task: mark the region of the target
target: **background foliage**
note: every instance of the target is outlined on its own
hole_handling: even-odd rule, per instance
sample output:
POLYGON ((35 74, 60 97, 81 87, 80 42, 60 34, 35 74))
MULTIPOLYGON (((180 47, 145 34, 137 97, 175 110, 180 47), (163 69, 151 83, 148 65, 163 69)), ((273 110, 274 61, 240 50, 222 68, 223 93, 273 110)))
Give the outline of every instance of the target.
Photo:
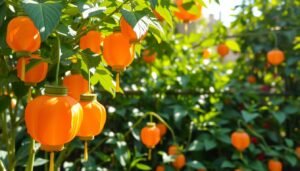
MULTIPOLYGON (((235 8, 237 16, 229 29, 219 22, 215 23, 212 31, 205 31, 208 22, 203 19, 197 22, 203 31, 186 33, 180 33, 176 27, 177 19, 172 16, 175 6, 172 2, 160 0, 143 1, 137 0, 112 1, 108 0, 96 1, 77 0, 59 1, 28 1, 0 0, 0 83, 1 87, 0 106, 0 164, 9 170, 24 170, 28 158, 30 138, 26 132, 23 115, 29 86, 23 84, 15 75, 16 56, 5 43, 6 25, 16 15, 29 15, 39 29, 43 40, 40 52, 43 58, 50 65, 47 79, 34 87, 34 96, 40 95, 45 84, 55 82, 55 69, 58 60, 55 49, 55 40, 58 36, 62 41, 61 47, 60 78, 73 67, 80 67, 86 77, 88 69, 93 67, 91 81, 100 102, 105 105, 108 112, 108 119, 103 133, 90 143, 89 162, 82 162, 83 144, 77 139, 66 145, 65 149, 56 156, 56 167, 66 170, 77 170, 81 167, 85 170, 152 170, 159 164, 165 163, 167 170, 174 170, 169 163, 172 159, 166 153, 168 146, 174 144, 170 132, 163 138, 162 143, 155 148, 152 161, 147 161, 147 149, 140 143, 139 132, 149 119, 145 118, 136 127, 132 127, 147 112, 152 111, 159 114, 175 131, 177 142, 182 148, 187 159, 187 164, 184 170, 194 170, 202 168, 209 170, 233 170, 241 166, 246 170, 265 171, 268 159, 277 158, 282 161, 286 170, 299 170, 299 160, 293 150, 300 144, 299 124, 300 104, 299 92, 300 88, 300 58, 299 54, 300 44, 300 22, 297 17, 300 13, 300 3, 292 0, 245 0, 235 8), (115 94, 113 76, 101 57, 93 55, 88 51, 80 51, 78 45, 79 38, 87 32, 82 27, 87 25, 87 30, 98 29, 105 35, 119 28, 119 18, 122 14, 140 32, 138 21, 143 21, 149 29, 147 36, 140 44, 136 45, 136 58, 132 65, 123 73, 121 83, 125 94, 115 94), (252 143, 241 158, 239 154, 231 145, 230 134, 238 128, 243 128, 251 135, 252 143), (278 67, 268 65, 266 61, 266 53, 275 47, 285 51, 286 61, 278 67), (214 49, 220 42, 225 42, 233 52, 240 56, 237 60, 232 61, 220 58, 214 49), (151 49, 158 53, 154 64, 146 64, 140 55, 143 49, 151 49), (158 23, 150 8, 155 8, 165 19, 163 23, 158 23), (208 59, 202 57, 203 49, 211 48, 212 53, 208 59), (247 80, 248 76, 255 76, 257 82, 251 85, 247 80), (72 64, 71 60, 74 55, 79 59, 77 65, 72 64), (11 100, 16 100, 16 108, 11 107, 11 100), (261 15, 252 15, 258 11, 261 15)), ((35 165, 37 169, 47 169, 47 155, 37 147, 35 165)))

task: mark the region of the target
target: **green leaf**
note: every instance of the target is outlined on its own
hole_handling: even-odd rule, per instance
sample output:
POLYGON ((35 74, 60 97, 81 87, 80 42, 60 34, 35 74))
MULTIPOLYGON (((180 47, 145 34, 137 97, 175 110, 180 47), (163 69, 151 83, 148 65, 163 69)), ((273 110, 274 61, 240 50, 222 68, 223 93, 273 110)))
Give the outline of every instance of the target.
POLYGON ((189 146, 187 150, 190 151, 198 151, 203 149, 203 145, 202 141, 198 138, 199 139, 195 139, 189 146))
POLYGON ((153 169, 149 166, 141 163, 137 163, 139 164, 136 164, 136 167, 140 170, 151 170, 153 169))
POLYGON ((283 155, 284 159, 292 166, 296 166, 298 159, 295 155, 283 155))
POLYGON ((99 82, 102 87, 102 88, 108 92, 114 97, 115 97, 115 87, 114 82, 112 76, 112 75, 104 66, 100 65, 99 65, 96 70, 96 72, 91 78, 91 84, 94 85, 98 84, 99 82))
POLYGON ((48 161, 48 160, 41 158, 37 158, 34 162, 33 167, 34 165, 34 167, 43 165, 47 163, 48 161))
POLYGON ((106 9, 106 7, 93 7, 88 9, 87 9, 82 12, 82 15, 83 19, 87 19, 87 18, 96 16, 102 14, 106 9))
POLYGON ((86 49, 83 51, 82 51, 81 55, 84 62, 87 66, 89 68, 93 68, 98 66, 101 60, 101 56, 100 58, 99 54, 96 54, 91 51, 90 51, 89 47, 88 49, 86 49))
POLYGON ((241 50, 239 45, 236 41, 232 40, 227 40, 225 43, 229 48, 230 49, 233 51, 238 52, 242 51, 241 50))
POLYGON ((186 166, 187 164, 187 166, 192 168, 195 169, 206 169, 206 168, 201 162, 195 160, 187 162, 186 166))
POLYGON ((217 145, 215 140, 211 138, 207 138, 203 140, 204 142, 204 146, 206 150, 207 151, 208 151, 216 147, 217 145))
POLYGON ((278 112, 272 112, 273 115, 280 125, 281 124, 286 120, 286 114, 280 111, 276 111, 278 112))
POLYGON ((294 144, 294 142, 290 139, 286 138, 284 139, 286 144, 289 148, 293 148, 294 144))
POLYGON ((173 25, 172 16, 170 12, 166 7, 158 6, 154 9, 164 18, 164 19, 170 26, 171 27, 173 28, 173 25))
POLYGON ((27 0, 23 2, 23 6, 26 13, 33 21, 40 32, 42 40, 46 40, 46 39, 53 31, 60 21, 61 11, 63 7, 61 3, 52 1, 50 2, 40 3, 36 1, 31 0, 27 0))
POLYGON ((227 160, 225 161, 221 164, 221 168, 235 168, 235 165, 231 162, 227 160))
POLYGON ((243 119, 246 120, 244 121, 248 123, 249 122, 253 120, 259 116, 259 114, 255 113, 250 113, 244 110, 242 112, 243 119))

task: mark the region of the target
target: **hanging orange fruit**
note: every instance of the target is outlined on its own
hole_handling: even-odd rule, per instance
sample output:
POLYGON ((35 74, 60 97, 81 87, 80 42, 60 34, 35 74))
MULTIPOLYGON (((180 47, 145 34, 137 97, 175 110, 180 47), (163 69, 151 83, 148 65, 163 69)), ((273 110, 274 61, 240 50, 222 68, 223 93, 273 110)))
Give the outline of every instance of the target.
POLYGON ((267 57, 268 63, 269 63, 276 66, 277 65, 281 64, 285 59, 285 56, 283 51, 276 49, 269 51, 267 55, 267 57))
POLYGON ((278 160, 272 159, 268 161, 268 167, 269 171, 282 171, 282 167, 283 167, 281 162, 278 160))
POLYGON ((46 86, 45 91, 45 95, 40 96, 34 99, 27 104, 25 111, 25 122, 27 129, 27 131, 32 138, 41 144, 41 149, 51 153, 50 156, 50 170, 53 170, 53 166, 54 154, 55 151, 62 151, 64 144, 70 142, 76 135, 79 130, 82 120, 83 115, 82 113, 82 109, 79 103, 72 98, 67 95, 67 90, 65 87, 51 86, 46 86))
POLYGON ((218 54, 222 57, 224 57, 229 53, 229 49, 227 45, 223 43, 219 45, 218 44, 217 50, 218 54))
POLYGON ((85 49, 89 49, 94 53, 99 54, 101 53, 101 49, 100 46, 103 41, 102 34, 99 32, 93 30, 91 31, 90 31, 85 35, 80 38, 80 49, 85 50, 85 49))
POLYGON ((34 66, 29 70, 26 73, 26 67, 29 63, 31 59, 40 59, 42 58, 38 55, 33 54, 31 57, 22 57, 18 59, 17 66, 17 76, 23 81, 28 84, 35 84, 40 82, 44 80, 46 77, 48 69, 48 64, 45 62, 41 62, 34 66))
POLYGON ((175 11, 175 16, 180 20, 181 20, 186 23, 196 20, 201 17, 202 13, 202 8, 201 4, 196 1, 193 2, 193 6, 196 7, 197 11, 197 13, 192 13, 188 11, 184 8, 184 0, 176 0, 176 4, 178 9, 179 10, 175 11))
POLYGON ((74 98, 77 101, 81 100, 80 99, 80 95, 83 94, 90 92, 89 91, 89 86, 88 82, 82 75, 77 73, 74 73, 70 75, 64 77, 63 84, 68 90, 68 94, 69 96, 74 98))
POLYGON ((143 60, 147 63, 153 63, 155 61, 157 53, 156 55, 156 52, 155 52, 148 50, 144 50, 142 54, 143 58, 143 60))
POLYGON ((243 152, 250 144, 250 139, 249 135, 244 131, 242 130, 238 130, 234 132, 231 135, 231 140, 232 144, 238 151, 243 152))
POLYGON ((157 128, 155 123, 151 122, 146 124, 148 125, 147 126, 143 128, 142 128, 140 136, 141 138, 142 143, 148 148, 153 149, 159 143, 160 139, 160 130, 157 128))
POLYGON ((80 139, 85 141, 85 150, 84 157, 86 161, 88 157, 88 154, 87 141, 92 140, 93 140, 95 136, 101 133, 105 124, 106 120, 106 111, 102 104, 99 103, 96 99, 96 95, 94 94, 84 94, 80 96, 80 103, 82 107, 83 111, 83 118, 82 123, 78 132, 77 135, 80 139))
POLYGON ((162 123, 158 123, 156 126, 160 131, 160 135, 161 139, 166 133, 167 131, 167 129, 166 125, 162 123))
POLYGON ((119 73, 123 71, 133 62, 134 58, 134 45, 131 45, 129 40, 127 36, 126 36, 120 32, 116 32, 104 38, 103 52, 103 56, 107 64, 112 67, 113 70, 117 72, 116 87, 116 92, 120 92, 119 83, 119 73))
POLYGON ((186 163, 186 159, 185 157, 178 148, 178 146, 174 145, 173 145, 169 147, 168 150, 168 154, 171 155, 175 156, 175 160, 172 163, 173 167, 179 170, 183 168, 184 167, 186 163))
POLYGON ((19 16, 14 18, 9 22, 7 29, 6 41, 9 47, 15 51, 16 52, 31 52, 31 53, 36 51, 40 48, 41 40, 40 34, 38 30, 35 26, 33 22, 29 17, 23 16, 19 16))

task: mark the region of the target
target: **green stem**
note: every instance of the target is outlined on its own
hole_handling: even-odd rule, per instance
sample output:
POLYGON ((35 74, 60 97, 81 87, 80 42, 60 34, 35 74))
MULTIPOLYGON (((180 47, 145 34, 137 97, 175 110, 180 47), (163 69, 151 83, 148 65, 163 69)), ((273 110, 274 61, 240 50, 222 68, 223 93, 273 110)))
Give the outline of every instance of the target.
POLYGON ((34 141, 31 137, 30 141, 29 152, 29 157, 27 162, 26 171, 33 171, 33 167, 35 156, 36 151, 35 148, 35 139, 34 141))
MULTIPOLYGON (((16 114, 13 110, 11 106, 9 107, 10 121, 11 128, 10 133, 10 135, 11 136, 7 137, 8 141, 8 168, 10 171, 14 171, 15 169, 15 162, 16 164, 15 157, 15 146, 16 128, 16 114)), ((10 92, 8 89, 8 93, 10 94, 10 92)))
POLYGON ((100 146, 107 140, 108 140, 109 137, 106 137, 104 138, 100 141, 94 146, 93 147, 90 151, 89 149, 90 153, 92 153, 94 151, 100 146))
POLYGON ((69 156, 74 149, 74 148, 73 146, 69 146, 64 149, 66 150, 63 150, 63 151, 59 153, 59 155, 56 160, 54 168, 54 170, 58 170, 58 169, 66 158, 69 156))
POLYGON ((171 126, 166 122, 157 114, 153 112, 149 112, 145 114, 153 115, 155 117, 161 122, 165 125, 166 125, 169 130, 170 130, 174 143, 176 144, 176 137, 174 132, 172 128, 173 127, 169 127, 171 126))
POLYGON ((6 171, 6 169, 1 159, 0 160, 0 171, 6 171))
POLYGON ((61 48, 60 39, 58 34, 56 34, 57 38, 56 47, 57 48, 56 51, 57 61, 56 76, 56 85, 59 85, 59 72, 60 68, 61 52, 61 48))
POLYGON ((89 67, 88 69, 88 83, 89 89, 89 93, 91 93, 91 83, 90 78, 91 80, 90 76, 91 78, 90 69, 89 67))

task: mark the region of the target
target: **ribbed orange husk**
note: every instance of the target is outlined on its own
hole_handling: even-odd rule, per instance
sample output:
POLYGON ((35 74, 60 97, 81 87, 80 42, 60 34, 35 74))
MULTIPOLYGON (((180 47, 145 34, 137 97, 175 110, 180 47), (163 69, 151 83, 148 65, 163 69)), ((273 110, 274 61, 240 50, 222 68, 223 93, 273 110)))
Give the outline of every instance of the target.
POLYGON ((80 49, 84 50, 89 48, 93 53, 100 54, 101 52, 101 48, 100 48, 102 41, 103 43, 103 38, 101 33, 96 31, 92 31, 94 30, 90 31, 85 35, 80 38, 80 49))
POLYGON ((121 32, 129 38, 130 42, 136 42, 138 40, 137 35, 134 31, 131 25, 127 22, 123 16, 122 16, 120 20, 120 24, 121 32))
POLYGON ((23 16, 19 16, 14 18, 9 22, 7 29, 6 41, 9 47, 15 51, 21 51, 32 52, 36 51, 40 48, 41 40, 40 34, 38 30, 35 26, 33 22, 29 17, 23 16))
POLYGON ((156 55, 156 52, 152 52, 149 50, 144 50, 142 54, 143 58, 143 60, 147 63, 153 63, 155 61, 157 53, 156 55))
POLYGON ((25 110, 25 122, 27 130, 31 137, 44 146, 63 146, 63 144, 70 142, 74 138, 78 132, 81 124, 83 115, 82 112, 82 108, 79 103, 72 98, 68 96, 56 96, 42 95, 29 102, 25 110))
POLYGON ((66 76, 65 76, 63 81, 63 85, 68 89, 68 94, 69 96, 74 98, 77 101, 81 100, 80 99, 80 95, 83 94, 88 93, 89 89, 88 81, 81 75, 79 74, 74 74, 66 76))
POLYGON ((237 150, 241 152, 245 150, 250 144, 250 138, 248 134, 246 132, 242 131, 236 131, 231 134, 231 140, 232 144, 237 150))
POLYGON ((200 18, 202 14, 202 7, 199 3, 195 1, 195 4, 194 4, 197 8, 197 12, 199 13, 195 14, 189 12, 185 9, 184 8, 183 6, 184 0, 176 0, 176 4, 177 4, 178 11, 174 11, 176 12, 174 13, 177 18, 185 22, 190 22, 196 20, 200 18))
POLYGON ((143 144, 148 148, 153 148, 159 143, 160 139, 160 130, 155 126, 150 126, 152 127, 147 126, 145 127, 141 130, 140 137, 143 144))
POLYGON ((283 167, 281 162, 277 160, 272 159, 268 161, 268 167, 269 171, 282 171, 282 169, 283 167))
POLYGON ((221 44, 217 47, 217 51, 221 57, 225 57, 229 52, 229 49, 226 44, 221 44))
POLYGON ((88 102, 84 101, 80 101, 83 111, 83 117, 82 124, 81 124, 79 132, 78 131, 77 136, 82 137, 92 137, 97 135, 101 133, 105 124, 106 120, 106 111, 103 105, 98 102, 95 100, 93 101, 88 102))
POLYGON ((124 69, 133 62, 134 56, 134 45, 131 45, 129 40, 127 36, 126 36, 120 32, 116 32, 104 38, 103 55, 103 56, 107 64, 113 68, 122 68, 124 69))
POLYGON ((160 130, 160 135, 161 137, 165 135, 167 131, 167 129, 166 125, 162 123, 158 123, 157 125, 156 123, 156 127, 160 130))
POLYGON ((284 54, 281 50, 275 49, 270 51, 269 51, 267 55, 267 59, 270 64, 274 65, 278 65, 282 63, 285 59, 285 55, 284 54))
MULTIPOLYGON (((44 62, 40 62, 40 63, 34 66, 29 70, 26 72, 25 73, 25 80, 23 80, 24 82, 29 83, 38 83, 44 80, 46 77, 48 70, 48 63, 44 62)), ((40 59, 42 58, 38 55, 33 55, 30 57, 23 57, 18 59, 17 66, 16 65, 17 71, 17 76, 22 79, 22 64, 24 61, 26 66, 30 61, 32 59, 40 59)))
POLYGON ((185 166, 186 162, 186 159, 184 155, 182 154, 178 154, 177 156, 176 154, 175 161, 172 162, 173 167, 177 169, 181 169, 185 166))

